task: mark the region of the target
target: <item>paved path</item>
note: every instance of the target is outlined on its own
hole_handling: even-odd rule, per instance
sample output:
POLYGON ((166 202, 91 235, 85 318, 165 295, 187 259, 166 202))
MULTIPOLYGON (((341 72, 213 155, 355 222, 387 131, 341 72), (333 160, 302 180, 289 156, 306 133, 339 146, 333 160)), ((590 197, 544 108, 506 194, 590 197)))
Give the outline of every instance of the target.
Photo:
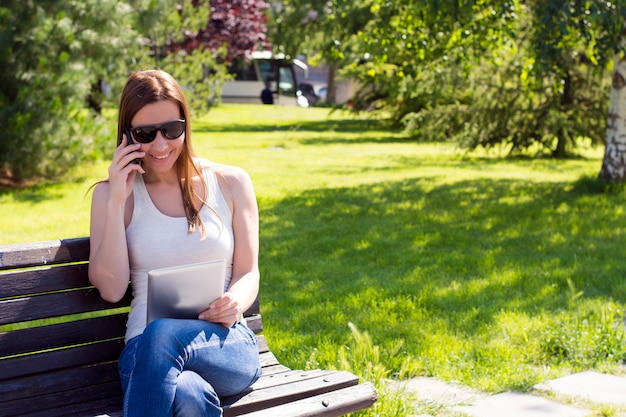
POLYGON ((457 385, 447 384, 432 378, 416 378, 400 383, 398 388, 403 389, 416 398, 416 411, 413 417, 425 417, 432 416, 426 410, 438 410, 432 414, 450 416, 495 417, 592 417, 599 416, 626 417, 626 377, 603 374, 591 371, 586 371, 536 385, 531 393, 508 392, 492 395, 457 385))

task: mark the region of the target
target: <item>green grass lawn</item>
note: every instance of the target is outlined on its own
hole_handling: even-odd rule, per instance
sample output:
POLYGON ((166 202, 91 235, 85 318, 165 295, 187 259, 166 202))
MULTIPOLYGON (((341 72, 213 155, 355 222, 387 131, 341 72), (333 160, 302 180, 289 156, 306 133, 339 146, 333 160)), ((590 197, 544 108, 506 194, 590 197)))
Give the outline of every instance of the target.
MULTIPOLYGON (((432 376, 493 392, 510 389, 525 390, 540 381, 587 368, 617 373, 626 356, 623 311, 626 298, 626 265, 622 257, 626 239, 624 215, 626 196, 623 192, 602 192, 594 180, 600 170, 602 149, 587 151, 586 157, 559 161, 547 159, 502 159, 486 153, 467 158, 451 144, 417 143, 375 121, 317 109, 232 105, 217 108, 193 124, 196 151, 208 159, 241 166, 251 174, 256 187, 261 219, 261 302, 266 334, 272 350, 283 363, 294 368, 345 367, 366 378, 432 376)), ((84 194, 94 181, 106 175, 107 161, 78 169, 69 182, 26 189, 0 191, 0 244, 88 235, 89 197, 84 194)), ((406 415, 405 406, 384 395, 375 415, 406 415)))

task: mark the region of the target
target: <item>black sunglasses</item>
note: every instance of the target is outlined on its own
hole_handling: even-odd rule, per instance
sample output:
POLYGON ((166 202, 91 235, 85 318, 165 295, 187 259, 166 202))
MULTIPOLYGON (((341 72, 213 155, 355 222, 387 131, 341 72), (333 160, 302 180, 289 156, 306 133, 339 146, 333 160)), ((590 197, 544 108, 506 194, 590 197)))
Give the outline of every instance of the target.
POLYGON ((164 137, 171 140, 179 138, 185 130, 185 119, 171 121, 160 125, 147 125, 135 127, 131 127, 129 130, 134 140, 139 143, 145 144, 150 143, 155 139, 158 132, 161 132, 164 137))

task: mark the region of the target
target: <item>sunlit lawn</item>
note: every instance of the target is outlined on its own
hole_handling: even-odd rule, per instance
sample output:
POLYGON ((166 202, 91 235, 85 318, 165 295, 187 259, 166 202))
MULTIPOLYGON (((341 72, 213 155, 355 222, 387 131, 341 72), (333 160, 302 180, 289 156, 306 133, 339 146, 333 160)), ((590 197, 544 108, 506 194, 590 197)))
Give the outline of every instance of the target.
MULTIPOLYGON (((623 260, 626 232, 624 217, 625 194, 599 192, 594 180, 601 166, 601 149, 588 152, 586 159, 503 159, 490 155, 465 157, 450 144, 416 143, 377 122, 337 113, 327 117, 328 110, 234 105, 217 108, 194 124, 194 139, 198 154, 213 160, 245 167, 255 182, 261 217, 261 303, 268 343, 282 362, 295 368, 340 366, 338 352, 354 343, 347 323, 368 334, 381 353, 376 359, 391 376, 430 375, 494 392, 509 389, 525 390, 539 381, 576 370, 593 368, 618 373, 618 361, 626 359, 622 312, 626 298, 626 264, 623 260)), ((88 235, 89 196, 83 197, 89 185, 106 174, 107 162, 80 169, 79 180, 57 185, 0 193, 0 244, 88 235)), ((368 364, 355 362, 352 370, 360 375, 368 364)))

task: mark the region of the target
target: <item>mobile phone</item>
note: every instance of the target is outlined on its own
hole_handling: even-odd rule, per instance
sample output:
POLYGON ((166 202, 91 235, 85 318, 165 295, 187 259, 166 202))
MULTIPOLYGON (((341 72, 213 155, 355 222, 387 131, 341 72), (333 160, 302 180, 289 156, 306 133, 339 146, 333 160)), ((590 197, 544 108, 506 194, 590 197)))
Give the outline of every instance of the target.
MULTIPOLYGON (((134 143, 128 127, 125 128, 125 133, 127 140, 127 144, 130 145, 134 143)), ((142 161, 138 158, 136 158, 130 163, 140 164, 141 162, 142 161)))

